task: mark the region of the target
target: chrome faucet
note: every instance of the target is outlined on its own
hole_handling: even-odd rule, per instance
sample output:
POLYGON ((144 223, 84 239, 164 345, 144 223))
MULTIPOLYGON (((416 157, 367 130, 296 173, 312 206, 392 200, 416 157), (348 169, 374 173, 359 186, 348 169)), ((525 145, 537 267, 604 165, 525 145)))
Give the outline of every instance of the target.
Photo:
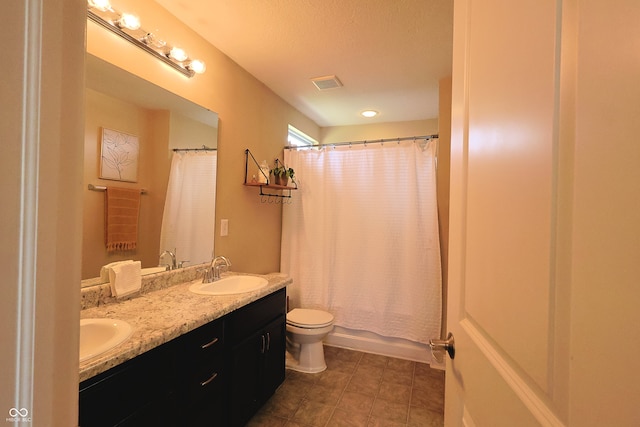
POLYGON ((202 283, 210 283, 220 279, 220 275, 222 271, 227 271, 231 264, 230 260, 224 256, 218 256, 213 258, 209 267, 204 273, 202 283))
POLYGON ((159 256, 159 265, 162 266, 166 266, 167 271, 171 270, 175 270, 177 267, 176 257, 174 253, 170 251, 166 250, 159 256), (169 264, 163 263, 163 260, 166 255, 169 255, 171 258, 171 264, 169 264))

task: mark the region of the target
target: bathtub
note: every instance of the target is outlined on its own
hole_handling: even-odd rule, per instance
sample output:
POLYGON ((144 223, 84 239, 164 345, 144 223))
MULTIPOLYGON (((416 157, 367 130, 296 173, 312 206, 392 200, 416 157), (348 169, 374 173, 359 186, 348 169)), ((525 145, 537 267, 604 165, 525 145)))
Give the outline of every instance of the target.
MULTIPOLYGON (((368 331, 349 329, 335 325, 333 331, 328 334, 324 341, 325 345, 350 349, 370 353, 393 357, 431 364, 432 358, 430 350, 428 345, 415 342, 404 339, 384 337, 368 331)), ((432 367, 436 368, 437 363, 434 359, 432 367)))

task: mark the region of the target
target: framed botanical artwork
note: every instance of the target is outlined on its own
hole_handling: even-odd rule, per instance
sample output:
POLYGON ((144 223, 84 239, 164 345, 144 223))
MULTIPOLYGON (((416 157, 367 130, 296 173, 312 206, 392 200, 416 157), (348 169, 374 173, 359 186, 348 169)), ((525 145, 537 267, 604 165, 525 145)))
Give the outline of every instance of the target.
POLYGON ((101 149, 100 172, 100 178, 104 179, 122 181, 137 182, 138 161, 139 149, 139 137, 114 130, 103 128, 101 149))

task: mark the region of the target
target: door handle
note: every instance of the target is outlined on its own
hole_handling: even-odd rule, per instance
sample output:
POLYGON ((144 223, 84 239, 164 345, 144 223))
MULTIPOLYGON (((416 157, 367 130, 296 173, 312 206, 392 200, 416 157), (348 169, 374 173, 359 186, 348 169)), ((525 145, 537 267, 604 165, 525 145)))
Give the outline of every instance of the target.
POLYGON ((429 341, 429 345, 432 351, 438 349, 444 349, 449 355, 452 360, 455 356, 455 342, 453 334, 450 331, 446 340, 436 340, 432 339, 429 341))

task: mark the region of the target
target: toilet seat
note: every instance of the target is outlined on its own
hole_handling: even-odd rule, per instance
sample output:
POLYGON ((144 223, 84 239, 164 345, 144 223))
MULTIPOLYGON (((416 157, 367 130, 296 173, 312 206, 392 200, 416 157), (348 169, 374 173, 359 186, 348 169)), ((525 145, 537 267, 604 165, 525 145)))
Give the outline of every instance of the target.
POLYGON ((286 321, 289 325, 306 329, 316 329, 323 328, 332 324, 335 318, 330 313, 320 310, 295 308, 286 314, 286 321))

